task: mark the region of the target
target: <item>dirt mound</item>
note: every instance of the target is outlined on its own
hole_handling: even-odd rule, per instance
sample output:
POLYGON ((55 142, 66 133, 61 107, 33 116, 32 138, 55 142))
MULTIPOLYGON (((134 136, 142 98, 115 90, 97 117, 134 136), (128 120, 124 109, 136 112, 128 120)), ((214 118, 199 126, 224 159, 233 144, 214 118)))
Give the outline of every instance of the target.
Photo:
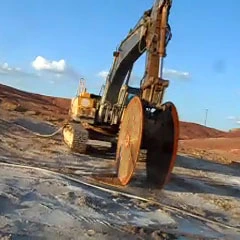
POLYGON ((70 99, 48 96, 26 92, 24 91, 0 84, 0 108, 10 111, 14 111, 21 112, 27 115, 36 115, 44 118, 48 120, 58 120, 60 121, 66 118, 70 104, 70 99))
MULTIPOLYGON (((70 99, 42 95, 38 94, 30 93, 23 91, 7 86, 0 84, 0 107, 7 110, 12 111, 16 111, 21 112, 27 115, 36 115, 41 117, 46 120, 57 122, 60 122, 66 119, 70 105, 70 99)), ((230 133, 223 132, 219 130, 206 127, 199 124, 187 122, 180 122, 180 139, 182 140, 204 138, 212 138, 225 137, 226 134, 230 137, 239 133, 234 132, 230 133)))
POLYGON ((235 137, 239 138, 240 136, 240 129, 239 128, 237 129, 233 129, 227 133, 226 132, 226 137, 235 138, 235 137))
POLYGON ((179 146, 179 151, 183 153, 192 154, 196 157, 212 160, 216 162, 227 163, 229 163, 233 161, 240 161, 240 137, 235 137, 229 138, 212 138, 184 140, 180 141, 179 146))
POLYGON ((215 129, 203 126, 199 124, 187 122, 181 122, 180 125, 180 139, 183 140, 191 139, 210 138, 215 138, 224 137, 226 134, 227 133, 216 129, 215 129))

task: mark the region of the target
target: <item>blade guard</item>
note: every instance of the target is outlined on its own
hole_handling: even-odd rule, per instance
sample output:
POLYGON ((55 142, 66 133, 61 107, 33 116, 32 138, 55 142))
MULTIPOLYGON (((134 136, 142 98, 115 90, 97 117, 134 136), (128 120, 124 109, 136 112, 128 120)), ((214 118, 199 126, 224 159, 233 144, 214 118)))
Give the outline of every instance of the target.
POLYGON ((144 140, 143 141, 144 146, 147 150, 146 169, 148 182, 149 182, 159 188, 162 188, 169 182, 171 173, 173 169, 177 156, 179 133, 179 121, 178 114, 176 108, 173 103, 167 102, 162 105, 163 110, 158 110, 149 118, 145 118, 144 140))

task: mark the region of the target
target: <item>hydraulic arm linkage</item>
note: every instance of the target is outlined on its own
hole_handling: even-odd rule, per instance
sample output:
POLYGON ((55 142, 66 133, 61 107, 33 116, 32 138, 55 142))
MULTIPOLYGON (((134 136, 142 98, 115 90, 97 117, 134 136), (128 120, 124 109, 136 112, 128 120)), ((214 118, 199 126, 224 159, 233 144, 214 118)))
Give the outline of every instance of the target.
POLYGON ((171 38, 171 30, 168 21, 172 1, 168 0, 156 0, 154 6, 149 10, 145 12, 143 16, 135 27, 121 44, 118 50, 114 54, 115 58, 106 83, 105 91, 102 97, 98 114, 98 118, 99 122, 108 122, 111 124, 117 123, 122 116, 120 110, 122 106, 119 101, 120 90, 124 82, 128 83, 132 68, 135 61, 145 52, 147 59, 145 73, 143 79, 140 84, 140 89, 136 92, 135 96, 128 104, 124 112, 119 132, 116 156, 116 167, 117 171, 114 176, 102 177, 98 177, 98 180, 114 184, 127 185, 131 179, 139 156, 140 149, 147 150, 146 161, 147 180, 161 189, 168 181, 176 159, 179 133, 179 123, 177 111, 173 103, 169 102, 163 103, 164 93, 170 82, 162 78, 163 66, 163 60, 166 55, 166 48, 168 43, 171 38))
POLYGON ((147 59, 146 74, 143 82, 141 87, 142 91, 141 99, 144 101, 146 106, 160 108, 161 106, 165 88, 168 87, 168 81, 162 79, 163 65, 163 60, 166 55, 166 47, 168 43, 171 38, 171 30, 168 21, 169 11, 171 7, 171 1, 163 1, 162 5, 158 0, 154 7, 156 11, 153 11, 150 26, 147 35, 146 39, 147 59))

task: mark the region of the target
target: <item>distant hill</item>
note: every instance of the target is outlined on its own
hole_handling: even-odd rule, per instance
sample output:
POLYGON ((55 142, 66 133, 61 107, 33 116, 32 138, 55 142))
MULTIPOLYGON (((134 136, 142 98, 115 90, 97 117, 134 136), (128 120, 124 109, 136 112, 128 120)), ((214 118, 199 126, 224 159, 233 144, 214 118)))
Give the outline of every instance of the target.
POLYGON ((232 129, 228 132, 230 133, 227 133, 227 136, 230 137, 240 137, 240 128, 234 128, 236 129, 232 129))
POLYGON ((26 92, 18 89, 0 84, 0 107, 9 110, 13 110, 27 114, 34 115, 41 117, 46 120, 55 121, 59 122, 66 119, 68 112, 70 104, 70 99, 48 96, 26 92))
POLYGON ((0 99, 3 100, 9 100, 15 102, 21 103, 25 105, 29 105, 30 108, 32 104, 37 104, 42 105, 47 104, 55 106, 62 108, 60 109, 68 110, 70 102, 70 99, 64 98, 55 97, 42 95, 40 94, 31 93, 17 89, 15 88, 0 84, 0 99))
POLYGON ((180 139, 184 139, 184 140, 188 139, 207 138, 215 138, 224 137, 226 136, 226 132, 217 129, 206 127, 204 126, 199 124, 188 122, 180 122, 180 139))
MULTIPOLYGON (((70 106, 70 99, 57 97, 48 96, 26 92, 18 89, 0 84, 0 107, 12 110, 20 111, 24 113, 31 112, 32 115, 37 115, 40 117, 57 120, 58 119, 63 120, 67 118, 68 111, 70 106)), ((206 127, 199 124, 188 122, 180 122, 180 139, 184 139, 211 138, 216 138, 229 136, 230 137, 236 137, 236 132, 227 133, 216 129, 206 127)))

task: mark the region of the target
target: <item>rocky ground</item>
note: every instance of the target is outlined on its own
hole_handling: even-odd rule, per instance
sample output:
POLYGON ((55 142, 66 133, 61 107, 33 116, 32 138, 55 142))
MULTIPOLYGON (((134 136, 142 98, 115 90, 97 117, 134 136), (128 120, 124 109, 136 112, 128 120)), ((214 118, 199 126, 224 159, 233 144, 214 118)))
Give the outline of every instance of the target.
MULTIPOLYGON (((240 161, 239 147, 239 137, 229 138, 220 131, 218 136, 214 135, 210 138, 191 139, 191 137, 180 141, 179 154, 170 182, 162 191, 150 188, 145 183, 145 167, 143 162, 139 162, 137 168, 135 176, 129 186, 122 188, 107 187, 96 183, 92 177, 92 173, 114 172, 114 156, 104 148, 102 152, 92 149, 85 155, 74 154, 64 145, 60 134, 52 138, 40 138, 19 126, 23 126, 32 131, 44 134, 48 134, 54 131, 60 126, 67 111, 61 113, 61 107, 53 103, 38 105, 38 115, 36 109, 32 109, 27 96, 25 100, 29 107, 20 101, 12 98, 11 103, 0 91, 0 229, 0 235, 6 239, 240 239, 240 165, 236 162, 240 161), (52 110, 57 110, 63 115, 52 114, 52 110), (68 175, 59 175, 55 171, 68 175), (45 113, 40 110, 45 106, 45 113)), ((187 132, 193 132, 190 128, 187 132)))

